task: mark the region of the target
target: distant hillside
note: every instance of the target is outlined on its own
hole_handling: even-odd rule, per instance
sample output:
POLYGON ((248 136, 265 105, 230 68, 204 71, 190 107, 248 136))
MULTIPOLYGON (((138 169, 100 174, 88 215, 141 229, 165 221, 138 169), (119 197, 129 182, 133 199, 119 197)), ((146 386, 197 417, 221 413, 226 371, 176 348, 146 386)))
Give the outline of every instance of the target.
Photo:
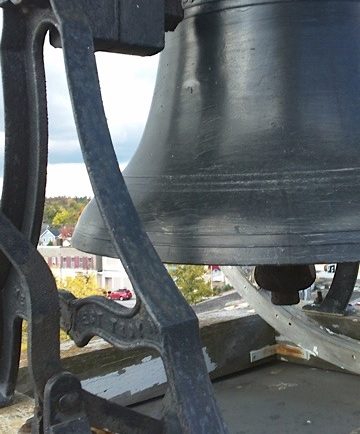
POLYGON ((46 198, 45 203, 43 222, 51 226, 59 229, 64 226, 74 226, 76 223, 82 211, 87 204, 91 199, 87 197, 68 197, 62 196, 60 197, 56 197, 46 198))

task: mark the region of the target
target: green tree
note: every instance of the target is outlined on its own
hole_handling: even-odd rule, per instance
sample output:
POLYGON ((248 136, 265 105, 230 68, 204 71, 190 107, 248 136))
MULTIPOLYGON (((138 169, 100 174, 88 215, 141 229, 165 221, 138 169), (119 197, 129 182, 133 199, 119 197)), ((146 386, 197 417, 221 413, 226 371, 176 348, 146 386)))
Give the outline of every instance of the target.
POLYGON ((55 215, 52 221, 52 226, 58 228, 59 228, 64 225, 69 221, 69 217, 70 215, 69 211, 64 208, 60 208, 56 214, 55 215))
MULTIPOLYGON (((57 278, 55 279, 59 290, 65 290, 69 291, 77 298, 84 298, 88 296, 95 295, 102 295, 102 290, 98 287, 95 275, 85 275, 81 274, 74 277, 57 278)), ((60 329, 60 340, 63 341, 70 339, 66 332, 60 329)))
POLYGON ((48 204, 48 206, 45 202, 44 214, 43 219, 45 223, 50 224, 51 224, 59 208, 52 204, 48 204))
POLYGON ((78 219, 85 206, 86 206, 90 199, 87 197, 67 197, 63 196, 59 197, 46 198, 45 203, 44 211, 43 222, 49 225, 59 228, 65 225, 71 226, 75 226, 78 219))
POLYGON ((66 277, 62 279, 56 278, 56 282, 59 289, 63 289, 71 292, 75 297, 79 298, 83 298, 92 295, 102 295, 102 290, 98 287, 95 275, 88 275, 80 274, 74 277, 66 277))
POLYGON ((209 282, 204 279, 205 275, 205 270, 204 266, 196 265, 178 265, 175 267, 169 267, 169 272, 179 289, 190 304, 195 304, 213 295, 210 282, 209 282))
MULTIPOLYGON (((63 289, 71 292, 75 297, 79 298, 83 298, 92 295, 103 295, 101 289, 97 285, 96 277, 93 275, 78 275, 74 277, 55 278, 58 289, 63 289)), ((27 322, 23 320, 22 327, 23 332, 21 349, 24 351, 27 349, 27 322)), ((60 330, 60 342, 70 339, 68 335, 64 331, 60 330)))

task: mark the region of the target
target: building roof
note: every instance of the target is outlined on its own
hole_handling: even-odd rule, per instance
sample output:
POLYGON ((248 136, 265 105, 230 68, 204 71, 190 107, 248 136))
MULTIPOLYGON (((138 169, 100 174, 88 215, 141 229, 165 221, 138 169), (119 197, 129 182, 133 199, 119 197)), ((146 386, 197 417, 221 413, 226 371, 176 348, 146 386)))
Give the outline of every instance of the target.
POLYGON ((41 228, 40 236, 41 236, 47 231, 51 232, 55 237, 58 237, 60 233, 61 232, 57 229, 49 226, 50 225, 44 224, 43 224, 41 228))
POLYGON ((76 257, 76 256, 81 257, 95 257, 96 255, 91 254, 83 252, 72 247, 58 246, 38 246, 38 251, 45 257, 53 257, 57 256, 76 257))

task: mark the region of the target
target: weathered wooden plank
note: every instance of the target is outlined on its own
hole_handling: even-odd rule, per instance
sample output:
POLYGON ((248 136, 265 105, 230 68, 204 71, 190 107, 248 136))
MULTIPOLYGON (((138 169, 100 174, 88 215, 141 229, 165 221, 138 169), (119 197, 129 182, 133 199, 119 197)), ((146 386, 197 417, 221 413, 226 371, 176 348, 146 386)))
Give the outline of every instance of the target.
MULTIPOLYGON (((164 393, 166 386, 166 377, 160 356, 154 350, 120 351, 106 345, 99 339, 92 344, 93 350, 82 354, 81 349, 72 349, 73 355, 62 360, 63 367, 79 376, 85 388, 108 399, 114 399, 124 405, 131 404, 158 396, 164 393)), ((275 343, 275 332, 268 324, 257 315, 248 313, 247 309, 235 309, 230 311, 212 312, 199 315, 200 325, 200 333, 203 346, 203 351, 210 376, 214 379, 237 372, 267 361, 250 362, 250 351, 275 343)), ((28 381, 26 367, 20 369, 18 389, 31 394, 31 388, 28 381)))
POLYGON ((347 371, 358 374, 360 373, 360 342, 347 336, 337 334, 307 316, 305 312, 298 308, 290 306, 275 306, 271 304, 270 297, 267 291, 257 289, 246 279, 239 267, 223 267, 222 270, 234 287, 246 300, 249 304, 255 308, 258 314, 276 330, 290 341, 305 349, 315 356, 320 358, 347 371))
POLYGON ((308 317, 313 319, 319 323, 324 329, 328 329, 328 331, 338 334, 341 334, 360 341, 360 316, 356 311, 352 314, 345 315, 339 315, 319 312, 308 310, 303 311, 306 313, 308 317))

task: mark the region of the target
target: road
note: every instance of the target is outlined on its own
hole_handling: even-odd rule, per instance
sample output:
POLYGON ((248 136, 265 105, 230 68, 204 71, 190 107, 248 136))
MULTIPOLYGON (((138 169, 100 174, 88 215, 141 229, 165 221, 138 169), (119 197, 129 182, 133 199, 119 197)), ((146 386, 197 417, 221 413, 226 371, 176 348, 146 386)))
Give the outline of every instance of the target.
POLYGON ((136 303, 136 297, 137 296, 133 295, 132 299, 128 300, 124 300, 120 301, 121 300, 115 300, 115 302, 124 306, 130 309, 134 307, 136 303))

